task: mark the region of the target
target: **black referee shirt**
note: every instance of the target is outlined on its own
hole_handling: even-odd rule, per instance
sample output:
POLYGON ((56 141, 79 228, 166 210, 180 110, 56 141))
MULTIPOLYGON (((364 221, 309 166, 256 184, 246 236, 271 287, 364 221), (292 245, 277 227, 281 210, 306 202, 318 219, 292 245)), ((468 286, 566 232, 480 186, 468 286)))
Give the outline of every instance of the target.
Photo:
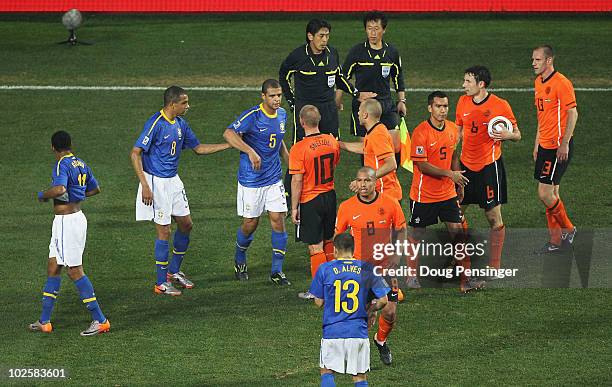
POLYGON ((323 52, 317 55, 313 54, 308 44, 304 44, 291 52, 281 65, 279 71, 279 79, 285 99, 293 102, 297 100, 308 103, 322 103, 334 101, 335 97, 335 87, 353 95, 354 87, 348 81, 342 72, 337 51, 333 47, 327 46, 323 52), (294 81, 294 88, 291 87, 290 80, 292 76, 294 81))
POLYGON ((390 87, 390 80, 396 91, 404 91, 405 89, 400 55, 395 47, 383 41, 383 45, 381 49, 377 50, 371 48, 369 42, 367 41, 356 45, 351 48, 348 54, 343 67, 346 72, 346 78, 349 79, 354 75, 356 88, 360 91, 377 92, 377 99, 391 98, 390 87))

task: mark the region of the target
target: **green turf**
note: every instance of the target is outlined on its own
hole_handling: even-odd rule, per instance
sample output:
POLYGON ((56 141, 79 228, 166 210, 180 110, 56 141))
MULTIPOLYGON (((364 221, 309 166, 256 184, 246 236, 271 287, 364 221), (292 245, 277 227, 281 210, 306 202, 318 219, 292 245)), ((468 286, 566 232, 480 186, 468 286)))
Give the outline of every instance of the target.
MULTIPOLYGON (((153 225, 134 222, 134 199, 137 186, 128 155, 146 119, 160 106, 162 92, 0 91, 4 160, 0 165, 4 196, 3 256, 0 319, 4 346, 0 360, 0 367, 65 367, 74 385, 317 385, 320 312, 295 297, 308 286, 309 267, 304 246, 290 242, 285 271, 295 285, 290 289, 274 289, 266 281, 270 260, 268 223, 264 220, 249 251, 251 282, 233 282, 232 261, 235 229, 240 221, 235 215, 237 153, 233 151, 201 157, 185 152, 179 172, 186 185, 195 226, 184 268, 198 286, 176 300, 153 296, 153 225), (94 284, 99 301, 114 326, 108 335, 84 339, 77 335, 90 320, 73 286, 65 276, 53 318, 56 333, 48 336, 29 334, 24 327, 38 317, 52 215, 50 205, 36 203, 33 193, 47 186, 53 160, 48 137, 59 128, 73 134, 75 152, 92 166, 104 192, 83 204, 89 223, 85 269, 94 284)), ((370 379, 373 385, 610 385, 611 293, 610 289, 494 289, 461 298, 454 289, 425 289, 399 306, 399 322, 389 340, 396 360, 391 368, 382 367, 373 349, 370 379)), ((155 85, 174 83, 186 86, 256 85, 266 77, 275 76, 279 62, 301 40, 307 15, 246 17, 92 15, 80 37, 97 41, 94 47, 65 48, 51 44, 65 34, 54 16, 0 16, 1 84, 155 85)), ((576 86, 609 87, 609 18, 519 16, 498 18, 464 15, 456 17, 393 17, 387 37, 402 50, 409 87, 458 87, 463 69, 477 61, 491 66, 497 86, 531 86, 530 47, 545 40, 560 48, 558 68, 575 81, 576 86)), ((576 133, 576 156, 564 179, 563 194, 573 220, 581 227, 608 228, 611 184, 609 137, 612 115, 607 103, 612 93, 577 92, 580 119, 576 133)), ((537 199, 531 161, 535 122, 532 93, 502 93, 511 103, 524 136, 520 143, 504 145, 510 202, 504 209, 504 219, 509 228, 543 227, 544 211, 537 199)), ((242 110, 258 102, 257 92, 190 92, 189 121, 203 142, 221 142, 223 129, 242 110)), ((361 40, 360 22, 350 16, 332 15, 333 41, 344 55, 351 43, 361 40)), ((339 200, 349 197, 347 185, 359 159, 344 153, 336 176, 339 200)), ((426 118, 425 93, 409 93, 409 128, 426 118)), ((485 226, 485 219, 473 208, 468 215, 473 225, 485 226)), ((401 172, 400 178, 406 193, 411 175, 401 172)), ((342 129, 348 125, 347 112, 341 115, 342 129)), ((341 385, 349 385, 347 378, 337 378, 341 385)))

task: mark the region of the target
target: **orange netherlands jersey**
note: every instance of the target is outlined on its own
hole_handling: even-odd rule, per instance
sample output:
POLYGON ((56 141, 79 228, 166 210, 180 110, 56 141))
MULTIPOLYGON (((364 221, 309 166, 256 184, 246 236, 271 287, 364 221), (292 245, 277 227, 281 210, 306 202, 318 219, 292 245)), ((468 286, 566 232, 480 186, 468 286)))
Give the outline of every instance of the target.
POLYGON ((360 199, 358 195, 352 197, 341 204, 338 209, 335 232, 338 234, 343 232, 350 228, 351 235, 354 237, 355 246, 354 257, 358 259, 363 259, 370 260, 373 255, 373 249, 374 243, 389 243, 391 240, 391 234, 392 230, 400 230, 406 227, 406 223, 405 218, 399 203, 396 199, 377 192, 375 199, 371 202, 365 202, 360 199))
POLYGON ((567 125, 567 111, 577 106, 576 99, 573 86, 570 80, 560 73, 555 71, 544 81, 540 74, 535 80, 535 103, 537 111, 537 116, 539 132, 539 145, 543 148, 550 149, 554 149, 558 148, 565 133, 567 125))
POLYGON ((300 203, 304 203, 313 199, 319 194, 330 191, 334 189, 334 171, 340 156, 340 150, 338 142, 332 135, 319 133, 307 136, 302 140, 293 145, 290 151, 289 170, 289 174, 303 174, 303 182, 300 203))
POLYGON ((461 162, 472 171, 479 171, 487 165, 493 163, 501 156, 502 150, 500 141, 494 141, 488 134, 488 124, 489 120, 497 116, 503 116, 507 118, 516 126, 516 120, 511 108, 507 101, 493 94, 489 93, 485 99, 477 104, 473 102, 472 97, 464 95, 459 98, 456 111, 456 125, 463 128, 461 162))
MULTIPOLYGON (((367 132, 364 139, 364 166, 368 166, 377 170, 383 165, 382 160, 390 156, 395 157, 393 142, 391 137, 385 125, 381 123, 377 123, 374 127, 367 132)), ((402 200, 402 190, 395 170, 377 180, 376 190, 398 200, 402 200)))
MULTIPOLYGON (((418 125, 414 130, 412 135, 411 154, 411 158, 414 162, 425 161, 441 169, 450 170, 451 168, 452 157, 458 141, 458 130, 456 126, 453 122, 446 120, 442 129, 437 128, 431 124, 430 119, 418 125)), ((436 177, 423 174, 417 164, 415 164, 410 194, 410 199, 416 202, 423 203, 431 203, 444 201, 452 198, 456 196, 455 185, 449 177, 436 177)))

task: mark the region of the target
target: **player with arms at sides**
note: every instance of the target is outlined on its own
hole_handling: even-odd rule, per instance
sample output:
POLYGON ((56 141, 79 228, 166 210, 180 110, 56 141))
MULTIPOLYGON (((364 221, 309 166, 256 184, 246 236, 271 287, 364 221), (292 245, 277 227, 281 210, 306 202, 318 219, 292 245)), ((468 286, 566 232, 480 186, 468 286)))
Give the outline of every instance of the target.
POLYGON ((154 221, 157 238, 155 242, 154 251, 157 278, 154 287, 154 293, 175 296, 181 295, 181 291, 176 288, 173 283, 187 289, 195 286, 180 269, 190 241, 190 233, 193 226, 188 202, 183 183, 178 174, 179 160, 182 150, 190 148, 198 155, 209 154, 228 149, 230 144, 201 144, 188 123, 183 117, 189 108, 189 99, 186 91, 178 86, 172 86, 164 91, 164 104, 162 109, 151 116, 147 121, 131 152, 131 162, 139 181, 139 185, 136 201, 136 221, 154 221), (172 218, 178 226, 173 237, 173 253, 172 262, 168 263, 170 233, 172 218))
POLYGON ((86 242, 87 226, 87 220, 81 209, 81 202, 87 198, 100 193, 100 189, 91 169, 84 161, 73 154, 70 135, 64 131, 58 131, 51 136, 52 149, 57 160, 52 172, 52 187, 44 191, 38 192, 38 201, 45 202, 52 198, 55 216, 52 227, 47 273, 48 277, 43 289, 42 308, 41 318, 29 326, 30 330, 36 332, 51 333, 53 329, 50 319, 60 288, 62 267, 66 267, 70 278, 77 288, 82 301, 90 312, 93 320, 89 327, 85 331, 81 332, 81 336, 91 336, 109 331, 111 325, 100 309, 92 284, 83 271, 82 258, 86 242))
MULTIPOLYGON (((336 194, 334 188, 334 172, 340 156, 340 149, 337 141, 332 135, 319 133, 318 124, 321 117, 317 108, 312 105, 304 105, 299 114, 300 122, 305 131, 306 136, 292 147, 289 154, 289 172, 293 175, 292 182, 291 210, 292 221, 296 226, 296 239, 308 244, 310 259, 311 274, 313 279, 320 264, 333 259, 333 239, 336 215, 336 194)), ((315 298, 308 292, 304 292, 297 295, 303 299, 311 299, 315 298)))
POLYGON ((321 340, 320 359, 321 387, 335 387, 334 373, 352 374, 354 386, 368 386, 366 374, 370 369, 370 348, 368 336, 368 322, 376 312, 385 306, 389 289, 381 277, 374 275, 372 265, 353 256, 354 244, 352 236, 345 233, 334 236, 334 250, 335 260, 322 264, 311 284, 310 291, 315 297, 315 303, 319 308, 323 308, 323 336, 321 340))
POLYGON ((243 222, 237 231, 235 257, 235 275, 237 280, 248 280, 247 256, 246 252, 252 241, 261 215, 264 211, 268 212, 271 224, 272 263, 270 281, 279 286, 291 286, 282 269, 288 239, 284 221, 287 210, 286 196, 282 181, 281 156, 288 162, 289 154, 283 140, 285 134, 286 112, 281 106, 282 90, 278 80, 269 79, 263 82, 261 92, 262 103, 246 110, 225 130, 224 137, 229 144, 240 151, 240 162, 238 172, 237 211, 243 222))
MULTIPOLYGON (((398 113, 403 117, 406 113, 406 107, 405 88, 400 55, 396 48, 383 39, 387 26, 388 21, 385 14, 375 11, 367 13, 364 17, 363 22, 367 38, 365 42, 353 46, 347 55, 343 67, 349 80, 355 75, 355 87, 362 93, 367 91, 375 94, 382 107, 382 114, 380 120, 390 131, 396 131, 399 123, 398 113), (391 96, 390 82, 392 83, 398 98, 398 103, 394 102, 391 96)), ((360 122, 358 113, 361 100, 353 96, 350 129, 355 136, 365 137, 366 129, 360 122)), ((336 99, 340 101, 343 94, 342 90, 336 90, 336 99)), ((399 135, 392 132, 392 136, 399 139, 399 135)))
MULTIPOLYGON (((365 260, 373 260, 374 252, 374 245, 392 243, 399 239, 406 238, 406 221, 399 203, 396 199, 376 191, 376 171, 370 167, 363 167, 358 170, 356 178, 353 182, 357 188, 357 194, 339 205, 336 223, 336 235, 340 234, 349 229, 355 241, 354 258, 365 260)), ((387 281, 392 286, 387 295, 389 301, 383 310, 378 320, 378 330, 374 337, 374 341, 379 353, 382 362, 387 365, 392 364, 392 355, 387 343, 387 339, 397 319, 397 304, 400 299, 400 292, 396 278, 387 277, 387 281)), ((397 264, 396 257, 386 257, 386 259, 378 260, 375 264, 386 267, 393 267, 397 264)))
POLYGON ((491 93, 487 89, 491 82, 491 73, 485 66, 474 66, 464 70, 463 87, 465 94, 459 98, 456 110, 456 121, 462 146, 460 160, 453 161, 453 170, 465 171, 464 175, 469 181, 465 187, 458 186, 458 194, 463 216, 462 226, 466 232, 468 227, 465 215, 470 204, 477 204, 483 209, 490 228, 490 243, 489 266, 498 269, 500 268, 503 245, 505 237, 505 228, 502 217, 501 205, 507 203, 507 188, 506 175, 502 155, 502 142, 508 140, 516 142, 522 138, 509 102, 491 93), (494 132, 494 137, 488 136, 488 120, 498 116, 504 116, 512 122, 513 128, 512 132, 508 131, 494 132))
MULTIPOLYGON (((461 212, 457 198, 455 186, 465 186, 468 182, 462 171, 455 171, 451 169, 452 160, 459 157, 455 149, 459 139, 459 132, 455 124, 447 119, 449 105, 448 96, 440 91, 435 91, 428 96, 428 109, 430 117, 418 125, 413 131, 411 147, 411 158, 414 163, 414 173, 410 193, 410 202, 411 214, 408 233, 411 243, 416 244, 424 238, 426 227, 438 223, 438 219, 446 224, 447 229, 453 241, 459 242, 464 240, 464 235, 461 223, 461 212)), ((482 287, 484 283, 476 278, 469 278, 462 274, 460 290, 465 292, 482 287)), ((409 288, 417 289, 421 287, 417 276, 409 276, 406 283, 409 288)), ((407 257, 408 265, 413 273, 417 273, 418 256, 407 257)), ((469 268, 470 262, 469 258, 465 258, 459 261, 462 266, 469 268)))
MULTIPOLYGON (((376 99, 367 99, 360 104, 358 115, 360 124, 366 128, 366 133, 363 142, 340 142, 340 148, 355 153, 359 153, 364 155, 364 166, 373 168, 376 172, 376 190, 399 202, 402 198, 402 190, 396 173, 397 167, 397 163, 395 157, 395 149, 393 140, 386 126, 380 121, 382 113, 382 106, 376 99)), ((350 183, 351 191, 357 193, 359 188, 355 180, 350 183)))
POLYGON ((573 135, 578 117, 576 99, 573 86, 570 80, 554 69, 554 51, 548 44, 534 48, 532 55, 532 66, 536 76, 535 83, 535 102, 537 113, 538 126, 533 153, 535 164, 534 178, 538 181, 538 196, 545 206, 550 239, 538 252, 543 253, 549 253, 559 251, 564 240, 571 245, 574 240, 576 229, 569 218, 559 192, 561 178, 565 172, 573 155, 573 135))

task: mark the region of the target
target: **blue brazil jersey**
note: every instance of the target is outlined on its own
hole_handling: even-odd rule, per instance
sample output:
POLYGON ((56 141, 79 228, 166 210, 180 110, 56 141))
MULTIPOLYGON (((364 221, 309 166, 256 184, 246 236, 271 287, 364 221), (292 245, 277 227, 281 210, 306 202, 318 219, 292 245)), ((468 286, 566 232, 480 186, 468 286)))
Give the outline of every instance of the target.
POLYGON ((143 170, 149 174, 159 177, 167 178, 175 176, 178 171, 178 167, 179 159, 182 149, 193 148, 201 144, 184 118, 178 116, 173 120, 169 120, 162 110, 154 114, 145 124, 142 132, 134 146, 143 149, 142 164, 143 162, 143 170))
POLYGON ((84 161, 69 153, 61 158, 54 167, 52 173, 52 186, 63 186, 66 188, 67 200, 65 196, 58 198, 58 200, 70 202, 79 202, 85 200, 87 191, 94 190, 98 185, 92 171, 84 161))
POLYGON ((236 133, 241 134, 243 141, 254 149, 261 159, 261 168, 257 171, 253 170, 247 154, 243 152, 240 153, 240 161, 238 173, 238 182, 245 187, 256 188, 274 184, 281 180, 282 174, 279 150, 285 134, 286 111, 280 107, 274 115, 268 115, 260 104, 242 112, 237 120, 227 127, 233 129, 236 133))
POLYGON ((368 295, 371 290, 376 299, 386 295, 390 290, 382 278, 374 275, 372 265, 363 261, 354 259, 341 259, 324 263, 318 269, 309 291, 316 297, 324 300, 323 323, 323 339, 348 338, 368 338, 367 315, 366 309, 368 300, 368 295))

